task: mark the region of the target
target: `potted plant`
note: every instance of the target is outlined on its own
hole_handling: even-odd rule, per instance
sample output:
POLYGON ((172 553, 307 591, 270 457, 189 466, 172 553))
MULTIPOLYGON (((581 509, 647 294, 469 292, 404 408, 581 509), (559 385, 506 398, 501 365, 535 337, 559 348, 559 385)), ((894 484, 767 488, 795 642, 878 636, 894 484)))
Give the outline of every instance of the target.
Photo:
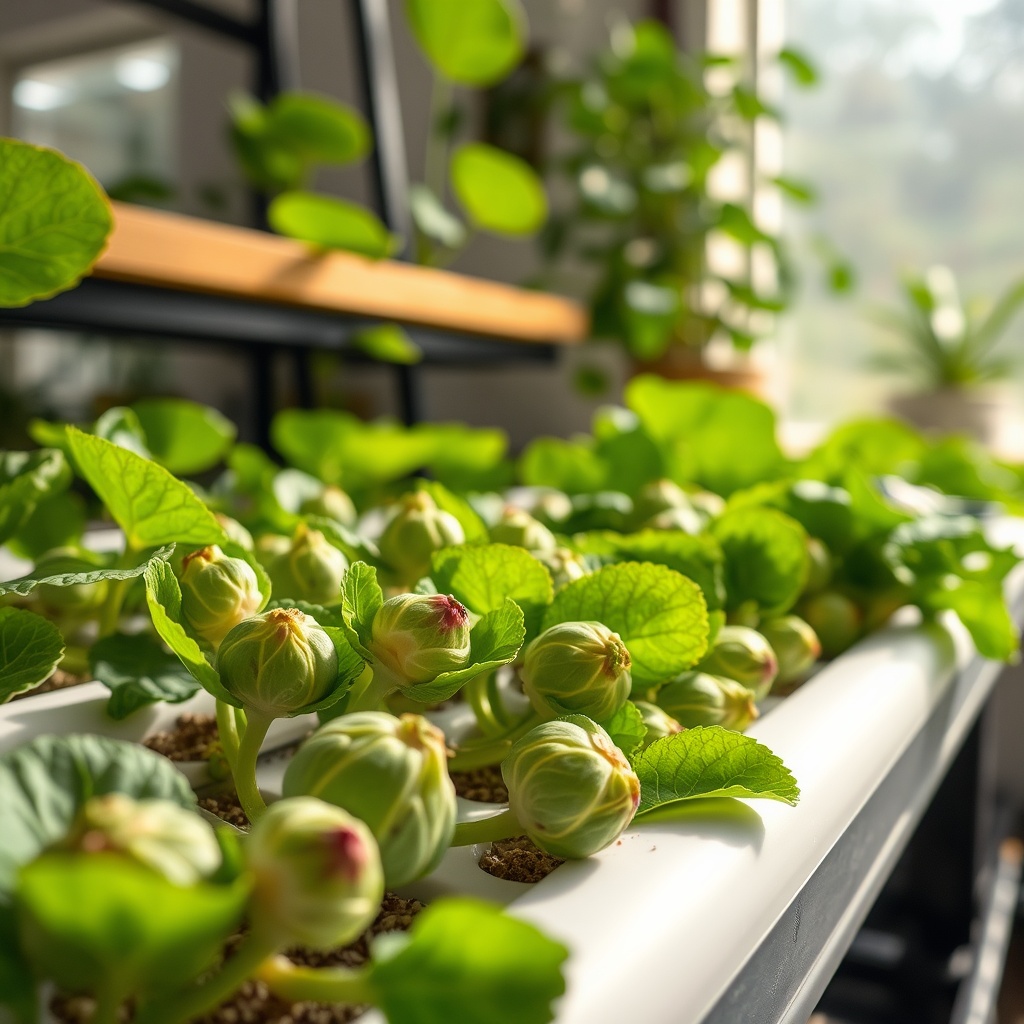
POLYGON ((964 433, 989 444, 996 442, 1008 408, 1006 397, 993 386, 1013 375, 1015 359, 1000 350, 1000 343, 1024 300, 1024 278, 1011 283, 993 304, 979 299, 962 301, 954 274, 948 267, 935 265, 921 274, 907 274, 902 280, 903 307, 878 309, 872 316, 895 339, 896 345, 876 354, 873 364, 913 383, 914 391, 898 394, 890 401, 895 412, 920 428, 932 431, 964 433))

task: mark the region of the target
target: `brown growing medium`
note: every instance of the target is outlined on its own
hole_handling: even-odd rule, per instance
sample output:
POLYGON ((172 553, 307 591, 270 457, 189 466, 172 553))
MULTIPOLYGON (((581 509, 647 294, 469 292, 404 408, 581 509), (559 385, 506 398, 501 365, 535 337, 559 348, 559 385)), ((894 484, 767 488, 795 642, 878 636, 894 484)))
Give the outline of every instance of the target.
POLYGON ((173 761, 198 761, 207 759, 211 750, 218 742, 217 722, 213 715, 183 713, 177 719, 174 729, 155 733, 143 740, 145 746, 173 761))
POLYGON ((11 698, 13 701, 32 696, 64 689, 82 684, 90 680, 88 675, 70 673, 58 668, 51 675, 47 680, 30 690, 17 694, 11 698))
POLYGON ((251 826, 247 816, 242 808, 235 791, 231 789, 212 793, 201 794, 198 798, 198 806, 229 824, 247 832, 251 826))
POLYGON ((450 773, 457 795, 466 799, 488 803, 503 804, 508 802, 508 791, 502 778, 499 766, 495 765, 467 771, 450 773))
MULTIPOLYGON (((211 1013, 188 1024, 345 1024, 363 1014, 368 1007, 330 1004, 314 1002, 289 1003, 273 996, 262 982, 248 980, 234 996, 211 1013)), ((294 962, 314 967, 338 966, 359 967, 368 961, 370 940, 375 936, 388 932, 408 930, 414 918, 425 907, 419 901, 404 899, 390 893, 386 893, 377 917, 367 930, 351 945, 326 953, 313 952, 305 949, 287 951, 285 955, 294 962)), ((51 1004, 52 1011, 63 1024, 87 1024, 94 1005, 93 1000, 86 997, 55 997, 51 1004)), ((237 935, 227 946, 228 956, 239 940, 237 935)))
POLYGON ((497 878, 526 883, 534 883, 542 880, 565 861, 540 850, 526 835, 494 842, 481 857, 479 863, 480 868, 497 878))

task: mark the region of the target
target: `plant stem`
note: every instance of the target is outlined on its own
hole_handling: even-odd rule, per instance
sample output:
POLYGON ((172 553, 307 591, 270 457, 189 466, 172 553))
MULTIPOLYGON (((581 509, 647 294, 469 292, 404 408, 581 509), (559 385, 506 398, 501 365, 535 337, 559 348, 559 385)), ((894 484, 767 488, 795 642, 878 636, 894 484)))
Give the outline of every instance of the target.
MULTIPOLYGON (((119 624, 123 603, 131 580, 113 580, 108 582, 108 592, 100 613, 98 625, 98 638, 103 638, 116 632, 119 624)), ((116 563, 115 568, 121 569, 133 567, 136 563, 140 552, 126 541, 125 551, 120 555, 116 563)))
POLYGON ((246 726, 241 738, 233 771, 234 780, 239 801, 250 822, 254 824, 266 810, 266 804, 258 788, 256 780, 256 764, 260 749, 274 718, 248 711, 246 726))
POLYGON ((243 939, 232 956, 225 962, 220 970, 192 988, 141 1006, 135 1018, 135 1024, 180 1024, 207 1013, 231 996, 260 966, 278 948, 273 936, 252 931, 243 939))
POLYGON ((313 968, 295 965, 281 955, 264 960, 257 973, 258 978, 279 998, 293 1002, 309 1001, 350 1004, 376 1003, 376 994, 370 981, 371 971, 367 969, 354 969, 342 967, 313 968))
POLYGON ((357 711, 378 710, 382 709, 386 697, 393 691, 398 688, 388 672, 379 666, 374 665, 372 673, 368 678, 362 678, 354 684, 348 695, 344 712, 351 713, 357 711))
POLYGON ((455 755, 448 763, 449 771, 467 771, 500 763, 508 753, 515 741, 541 722, 540 716, 531 710, 517 723, 500 736, 483 737, 477 740, 471 740, 457 747, 455 755))
POLYGON ((488 817, 466 822, 460 822, 456 826, 451 846, 464 846, 497 841, 522 834, 524 829, 511 809, 505 809, 499 813, 488 817))
POLYGON ((234 776, 239 748, 239 738, 233 706, 229 705, 222 701, 216 700, 216 718, 219 736, 224 756, 234 776))
POLYGON ((474 714, 477 724, 485 737, 498 737, 507 731, 508 723, 501 721, 495 709, 491 696, 490 681, 494 673, 487 673, 476 677, 468 682, 464 687, 462 691, 474 714))

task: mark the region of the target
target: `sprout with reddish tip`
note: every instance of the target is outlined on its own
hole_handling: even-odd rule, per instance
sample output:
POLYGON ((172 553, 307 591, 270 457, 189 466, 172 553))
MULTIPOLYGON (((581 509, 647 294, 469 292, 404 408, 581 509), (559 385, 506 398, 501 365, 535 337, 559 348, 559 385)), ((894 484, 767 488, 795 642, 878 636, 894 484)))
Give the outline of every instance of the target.
POLYGON ((788 686, 803 680, 821 654, 821 644, 815 632, 807 622, 794 614, 763 622, 760 630, 775 651, 779 664, 779 670, 775 683, 776 687, 788 686))
POLYGON ((264 602, 255 571, 244 559, 227 556, 218 545, 211 545, 186 555, 183 560, 180 580, 181 592, 181 614, 189 628, 216 650, 228 632, 242 621, 256 613, 264 602))

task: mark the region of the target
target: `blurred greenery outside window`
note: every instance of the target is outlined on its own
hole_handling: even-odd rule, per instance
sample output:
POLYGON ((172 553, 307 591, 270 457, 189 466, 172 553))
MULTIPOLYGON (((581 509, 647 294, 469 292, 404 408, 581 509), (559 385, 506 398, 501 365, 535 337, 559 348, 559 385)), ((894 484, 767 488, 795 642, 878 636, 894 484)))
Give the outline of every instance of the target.
MULTIPOLYGON (((900 302, 900 275, 941 263, 953 269, 964 295, 994 299, 1023 272, 1024 200, 1020 185, 1024 154, 1024 2, 1019 0, 846 0, 785 0, 784 13, 773 0, 761 0, 762 15, 783 17, 786 42, 812 55, 822 73, 821 87, 805 94, 792 89, 783 96, 785 172, 816 183, 820 202, 805 212, 787 210, 786 231, 824 235, 834 241, 855 266, 860 285, 852 300, 838 301, 827 292, 819 266, 804 257, 800 298, 780 326, 779 356, 789 417, 803 421, 832 422, 854 413, 883 408, 888 396, 910 389, 908 382, 872 370, 871 359, 897 343, 869 321, 868 310, 900 302)), ((1001 343, 1001 353, 1020 361, 1024 355, 1024 319, 1013 322, 1001 343)), ((1024 360, 1015 370, 1012 387, 1024 395, 1024 360)))

